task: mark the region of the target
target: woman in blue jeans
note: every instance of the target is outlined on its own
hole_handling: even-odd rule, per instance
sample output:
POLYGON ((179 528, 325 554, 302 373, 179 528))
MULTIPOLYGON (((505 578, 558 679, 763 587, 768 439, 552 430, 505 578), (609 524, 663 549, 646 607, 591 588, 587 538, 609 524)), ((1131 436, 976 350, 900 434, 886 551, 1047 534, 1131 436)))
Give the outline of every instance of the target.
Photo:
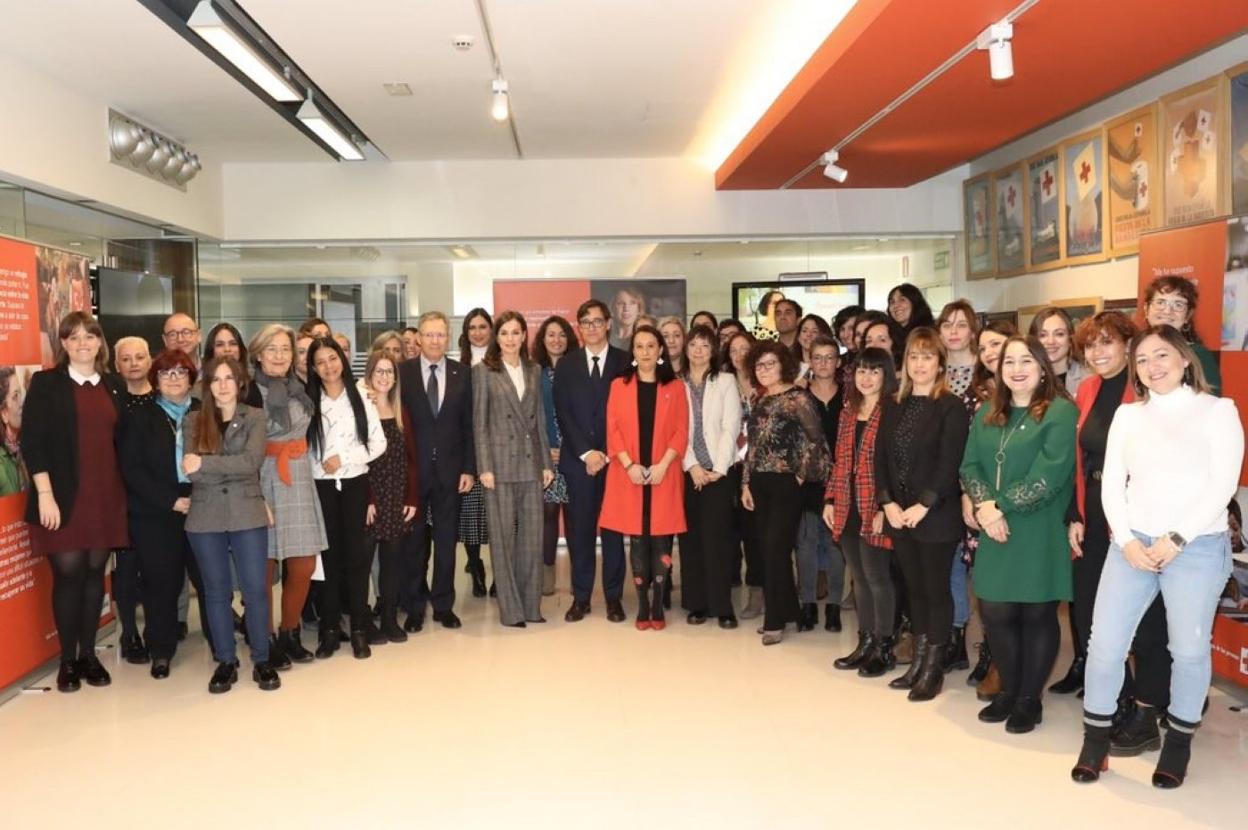
POLYGON ((1211 679, 1211 633, 1217 602, 1232 568, 1226 505, 1236 492, 1244 446, 1243 432, 1234 401, 1212 396, 1197 356, 1181 332, 1169 326, 1152 326, 1131 340, 1128 365, 1139 402, 1121 405, 1109 430, 1102 480, 1102 501, 1112 540, 1096 597, 1085 676, 1084 743, 1071 777, 1078 782, 1095 781, 1107 766, 1111 729, 1127 653, 1140 620, 1159 592, 1164 597, 1172 662, 1168 731, 1152 781, 1156 787, 1171 789, 1183 784, 1193 735, 1198 726, 1211 679))
POLYGON ((233 588, 230 567, 231 557, 236 568, 244 600, 253 667, 252 677, 263 691, 279 688, 281 679, 269 661, 267 559, 267 530, 272 518, 262 496, 258 472, 265 458, 266 422, 263 410, 241 403, 240 379, 244 377, 240 363, 230 356, 210 359, 204 368, 201 409, 188 422, 183 468, 191 483, 190 505, 186 521, 186 531, 203 579, 204 596, 217 666, 208 686, 211 693, 226 693, 238 679, 232 608, 233 588))

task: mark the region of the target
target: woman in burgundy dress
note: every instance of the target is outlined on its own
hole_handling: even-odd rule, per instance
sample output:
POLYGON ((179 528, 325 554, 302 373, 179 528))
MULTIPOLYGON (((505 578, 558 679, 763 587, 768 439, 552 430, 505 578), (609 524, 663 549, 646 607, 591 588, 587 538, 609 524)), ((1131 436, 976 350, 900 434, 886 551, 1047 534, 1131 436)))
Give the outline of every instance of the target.
POLYGON ((32 478, 26 513, 34 553, 48 556, 53 572, 53 610, 62 652, 56 687, 63 692, 77 691, 82 680, 93 686, 107 686, 112 679, 95 654, 95 641, 104 590, 104 569, 111 549, 129 547, 125 494, 115 446, 120 429, 124 384, 108 372, 108 348, 98 321, 88 313, 75 311, 65 316, 58 326, 59 347, 56 367, 34 375, 23 410, 22 452, 32 478))

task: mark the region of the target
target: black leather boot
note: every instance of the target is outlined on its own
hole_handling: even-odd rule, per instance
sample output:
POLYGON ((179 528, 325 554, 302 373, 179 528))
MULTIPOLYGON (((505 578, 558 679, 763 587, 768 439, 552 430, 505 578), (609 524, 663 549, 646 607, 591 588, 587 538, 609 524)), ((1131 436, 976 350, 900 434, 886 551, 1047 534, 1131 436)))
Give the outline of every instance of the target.
POLYGON ((1016 701, 1012 710, 1006 722, 1006 731, 1013 734, 1021 734, 1033 731, 1042 721, 1043 708, 1039 699, 1034 697, 1019 697, 1016 701))
POLYGON ((1155 787, 1166 789, 1175 789, 1183 784, 1190 759, 1191 743, 1196 724, 1189 724, 1169 716, 1170 723, 1158 763, 1152 777, 1152 782, 1155 787))
POLYGON ((986 676, 989 670, 991 663, 991 653, 986 639, 976 645, 979 653, 977 663, 966 679, 967 685, 974 686, 978 685, 986 676))
POLYGON ((915 639, 914 654, 911 662, 906 672, 902 675, 894 679, 888 684, 889 688, 900 690, 907 690, 913 687, 923 669, 929 649, 926 635, 920 635, 915 639))
POLYGON ((487 591, 485 581, 485 568, 483 560, 478 558, 469 561, 467 568, 471 578, 473 596, 479 598, 483 598, 487 596, 487 591))
POLYGON ((875 639, 870 653, 858 669, 859 676, 871 678, 878 677, 892 670, 897 666, 893 651, 895 644, 893 637, 883 637, 875 639))
POLYGON ((318 632, 318 644, 315 653, 316 659, 327 659, 333 656, 339 646, 338 630, 336 626, 332 627, 326 627, 323 624, 318 632))
POLYGON ((1145 752, 1159 750, 1162 744, 1158 721, 1157 708, 1137 703, 1136 707, 1123 721, 1113 733, 1110 740, 1110 754, 1116 757, 1135 757, 1145 752))
POLYGON ((1091 783, 1099 780, 1100 774, 1108 768, 1108 757, 1110 750, 1110 733, 1112 728, 1108 722, 1098 725, 1090 724, 1085 719, 1083 744, 1075 765, 1070 772, 1072 780, 1079 783, 1091 783))
POLYGON ((312 662, 315 658, 314 654, 302 645, 300 628, 279 632, 279 642, 286 656, 295 663, 305 663, 312 662))
POLYGON ((402 627, 398 624, 395 609, 383 610, 381 621, 381 633, 386 637, 389 642, 394 643, 406 642, 408 638, 402 627))
POLYGON ((827 603, 825 606, 825 622, 824 627, 826 631, 839 632, 842 630, 842 623, 840 613, 840 605, 833 603, 827 603))
POLYGON ((946 673, 955 670, 964 670, 970 667, 968 653, 965 640, 965 627, 954 626, 951 630, 951 635, 943 656, 944 669, 946 673))
POLYGON ((922 668, 916 680, 908 693, 908 700, 915 702, 923 702, 932 700, 940 693, 943 687, 944 669, 944 658, 947 646, 943 644, 939 645, 933 645, 929 644, 922 661, 922 668))
POLYGON ((276 670, 288 670, 292 665, 290 657, 286 653, 279 635, 270 635, 269 646, 269 664, 276 670))
POLYGON ((842 670, 856 669, 866 661, 876 643, 874 637, 870 632, 858 631, 858 646, 849 654, 833 661, 834 668, 842 670))
POLYGON ((800 632, 812 631, 816 627, 818 620, 817 603, 803 603, 800 608, 797 630, 800 632))
POLYGON ((1065 676, 1048 687, 1048 691, 1057 694, 1070 694, 1075 693, 1083 689, 1086 657, 1076 656, 1065 676))
POLYGON ((356 630, 351 633, 350 638, 353 655, 356 659, 368 659, 372 654, 369 642, 369 634, 365 631, 356 630))

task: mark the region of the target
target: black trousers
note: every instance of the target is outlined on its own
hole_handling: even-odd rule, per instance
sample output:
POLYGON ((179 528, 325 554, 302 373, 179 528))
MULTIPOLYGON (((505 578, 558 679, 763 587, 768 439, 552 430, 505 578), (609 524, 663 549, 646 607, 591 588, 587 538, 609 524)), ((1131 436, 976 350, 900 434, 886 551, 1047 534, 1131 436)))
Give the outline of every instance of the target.
POLYGON ((454 486, 445 486, 436 480, 422 492, 421 504, 428 504, 432 517, 432 527, 417 517, 413 531, 405 537, 403 545, 403 583, 400 589, 400 603, 410 615, 423 615, 427 604, 432 604, 435 613, 450 611, 454 605, 455 595, 454 577, 461 497, 454 486), (430 555, 433 559, 432 583, 428 576, 430 555))
POLYGON ((948 642, 952 627, 954 614, 953 601, 950 584, 950 574, 958 542, 925 542, 917 540, 908 529, 893 536, 894 552, 902 570, 909 595, 912 631, 916 635, 927 635, 930 644, 942 645, 948 642))
POLYGON ((569 498, 566 515, 572 586, 574 598, 578 602, 589 603, 593 591, 597 562, 596 539, 601 537, 602 557, 602 582, 604 598, 608 601, 621 599, 626 572, 623 534, 611 530, 598 528, 598 519, 605 491, 606 470, 600 471, 596 476, 590 477, 580 462, 569 468, 564 468, 565 480, 568 486, 569 498))
POLYGON ((765 606, 764 629, 770 631, 782 630, 786 624, 797 621, 799 616, 799 603, 794 575, 793 554, 797 539, 798 525, 803 506, 796 477, 792 474, 758 472, 751 475, 750 491, 754 501, 756 543, 760 549, 763 561, 764 575, 763 585, 765 606))
POLYGON ((762 555, 757 542, 756 523, 756 513, 744 509, 740 504, 740 494, 742 486, 743 465, 739 463, 730 468, 727 478, 731 486, 733 501, 733 532, 738 546, 734 551, 733 566, 739 574, 742 557, 742 550, 745 563, 745 584, 750 587, 764 587, 764 569, 762 555))
POLYGON ((131 548, 114 550, 115 564, 112 572, 111 587, 123 639, 130 638, 138 635, 136 612, 141 594, 139 563, 138 557, 131 548))
POLYGON ((382 620, 389 620, 396 612, 402 577, 402 549, 404 536, 400 538, 379 542, 377 546, 377 554, 379 569, 377 589, 382 610, 382 620))
POLYGON ((704 485, 701 490, 695 490, 691 476, 686 474, 684 498, 687 532, 680 537, 681 601, 683 609, 718 617, 734 615, 731 598, 731 570, 733 565, 732 520, 733 485, 729 476, 704 485))
POLYGON ((185 531, 185 514, 170 511, 168 515, 130 515, 129 528, 143 583, 142 603, 144 608, 146 643, 153 659, 172 659, 177 648, 179 626, 178 617, 178 598, 188 574, 200 599, 198 603, 202 632, 211 643, 203 585, 185 531))
POLYGON ((1017 602, 993 602, 981 598, 980 606, 991 654, 999 669, 1002 685, 1002 694, 1009 698, 1028 697, 1039 699, 1055 661, 1060 643, 1060 630, 1057 614, 1058 602, 1027 603, 1017 602))
POLYGON ((372 549, 365 534, 365 519, 370 495, 367 475, 346 479, 317 479, 316 488, 326 529, 328 547, 321 552, 324 578, 320 600, 321 629, 337 629, 342 616, 344 585, 352 631, 364 631, 371 621, 371 612, 367 601, 372 549))

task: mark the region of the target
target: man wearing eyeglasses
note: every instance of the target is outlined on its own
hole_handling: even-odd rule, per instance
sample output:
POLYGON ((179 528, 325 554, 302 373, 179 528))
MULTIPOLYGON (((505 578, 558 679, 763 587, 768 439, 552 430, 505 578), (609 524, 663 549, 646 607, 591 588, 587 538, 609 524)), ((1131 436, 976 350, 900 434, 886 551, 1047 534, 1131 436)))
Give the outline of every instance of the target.
POLYGON ((201 336, 195 320, 185 313, 177 312, 168 317, 164 323, 162 335, 165 349, 176 349, 188 355, 198 370, 200 366, 200 353, 199 349, 201 336))
MULTIPOLYGON (((592 298, 581 305, 577 313, 577 324, 583 347, 570 353, 556 365, 554 387, 555 411, 564 440, 559 465, 568 486, 568 542, 571 561, 574 601, 564 617, 567 622, 579 621, 589 612, 596 570, 595 540, 598 535, 598 519, 605 487, 605 469, 610 462, 606 452, 606 407, 612 380, 621 373, 630 361, 628 354, 608 343, 610 314, 604 302, 592 298)), ((601 532, 603 588, 608 620, 621 623, 626 618, 621 603, 625 574, 623 536, 619 533, 604 528, 601 532)))

